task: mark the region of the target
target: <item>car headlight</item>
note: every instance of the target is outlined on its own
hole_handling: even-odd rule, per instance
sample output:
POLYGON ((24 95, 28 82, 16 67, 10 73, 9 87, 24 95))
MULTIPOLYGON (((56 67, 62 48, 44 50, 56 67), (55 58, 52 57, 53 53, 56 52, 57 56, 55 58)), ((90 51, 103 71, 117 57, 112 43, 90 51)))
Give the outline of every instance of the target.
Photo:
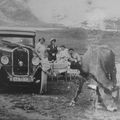
POLYGON ((41 60, 37 57, 33 57, 32 60, 32 64, 37 66, 38 64, 39 66, 40 61, 41 60))
POLYGON ((1 59, 1 63, 5 65, 9 63, 9 58, 6 56, 2 56, 1 59))

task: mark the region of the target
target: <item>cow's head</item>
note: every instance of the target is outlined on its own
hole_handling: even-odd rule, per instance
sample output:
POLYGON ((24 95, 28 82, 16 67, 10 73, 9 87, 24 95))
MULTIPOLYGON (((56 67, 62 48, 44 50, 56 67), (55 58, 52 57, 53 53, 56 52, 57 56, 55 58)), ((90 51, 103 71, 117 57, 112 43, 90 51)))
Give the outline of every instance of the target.
POLYGON ((102 99, 103 103, 105 106, 107 110, 112 112, 117 110, 117 106, 115 98, 116 96, 115 94, 114 98, 112 93, 113 93, 111 90, 111 94, 106 93, 104 89, 103 88, 99 88, 100 95, 102 99))

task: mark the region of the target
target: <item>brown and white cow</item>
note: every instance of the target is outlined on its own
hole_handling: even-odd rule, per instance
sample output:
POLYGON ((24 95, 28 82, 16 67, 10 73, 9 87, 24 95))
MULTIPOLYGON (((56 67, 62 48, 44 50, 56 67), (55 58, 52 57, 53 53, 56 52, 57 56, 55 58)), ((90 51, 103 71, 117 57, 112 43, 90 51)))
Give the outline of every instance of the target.
POLYGON ((102 102, 107 109, 107 110, 112 111, 117 110, 117 106, 114 99, 113 95, 112 95, 116 89, 116 82, 117 84, 116 75, 115 59, 115 55, 111 49, 107 46, 96 46, 92 45, 94 46, 90 46, 87 51, 83 56, 82 58, 80 72, 81 72, 82 80, 80 80, 79 87, 77 91, 75 96, 71 102, 71 106, 72 105, 77 101, 79 93, 80 95, 82 88, 82 87, 85 81, 89 79, 93 79, 97 89, 97 94, 102 100, 102 102))

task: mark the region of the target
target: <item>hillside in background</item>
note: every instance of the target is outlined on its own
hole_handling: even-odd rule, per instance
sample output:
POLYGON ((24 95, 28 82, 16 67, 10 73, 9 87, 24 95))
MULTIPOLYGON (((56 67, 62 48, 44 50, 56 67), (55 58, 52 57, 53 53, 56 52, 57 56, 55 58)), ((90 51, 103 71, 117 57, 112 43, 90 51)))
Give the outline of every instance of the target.
POLYGON ((107 30, 112 31, 119 31, 120 29, 120 18, 112 18, 110 19, 104 19, 104 20, 99 22, 97 21, 93 22, 92 20, 92 22, 86 21, 88 20, 81 22, 81 27, 84 28, 94 30, 92 29, 104 30, 109 31, 107 30))
MULTIPOLYGON (((28 4, 28 0, 0 0, 0 26, 16 26, 33 27, 50 27, 48 28, 55 27, 62 27, 65 25, 57 24, 58 23, 54 24, 52 23, 47 23, 43 21, 42 21, 35 16, 31 10, 28 4)), ((89 22, 89 20, 84 21, 82 22, 76 23, 75 22, 76 26, 70 26, 72 27, 76 27, 80 28, 81 27, 89 29, 100 29, 102 25, 105 29, 113 29, 120 30, 120 19, 114 18, 110 18, 112 19, 105 19, 102 23, 96 22, 89 22)), ((64 18, 62 16, 56 14, 53 19, 56 19, 56 16, 59 18, 63 18, 62 19, 58 19, 57 18, 58 22, 59 23, 60 21, 64 21, 64 19, 68 19, 68 18, 67 14, 65 18, 64 18)), ((67 22, 66 24, 68 24, 67 22)))
POLYGON ((42 21, 38 20, 38 17, 37 19, 30 10, 25 1, 26 0, 0 0, 0 26, 17 26, 32 27, 58 27, 58 25, 46 23, 42 21))
POLYGON ((63 29, 53 30, 41 31, 37 31, 37 36, 36 38, 38 39, 42 37, 43 37, 47 40, 46 41, 47 46, 50 42, 51 37, 52 38, 56 38, 57 42, 57 44, 58 46, 63 45, 64 45, 68 48, 73 48, 79 52, 81 54, 83 54, 85 52, 87 43, 87 33, 85 29, 75 28, 65 28, 63 29))
MULTIPOLYGON (((83 53, 88 45, 93 43, 100 44, 106 44, 110 46, 115 52, 117 57, 119 60, 120 61, 119 57, 120 55, 120 40, 120 36, 118 31, 120 30, 120 19, 108 19, 104 21, 106 30, 109 29, 113 30, 117 30, 117 32, 113 31, 107 31, 95 30, 94 27, 94 25, 92 29, 87 27, 87 21, 82 22, 81 25, 81 29, 80 27, 76 28, 70 28, 64 27, 61 25, 46 23, 37 18, 32 12, 27 5, 27 0, 0 0, 0 26, 14 26, 14 27, 18 26, 25 27, 35 27, 42 28, 40 27, 53 28, 64 28, 60 30, 49 30, 44 32, 42 31, 38 31, 38 38, 43 37, 45 37, 48 45, 51 38, 56 38, 57 40, 57 44, 59 45, 63 44, 70 48, 71 47, 75 48, 78 51, 83 53), (82 29, 86 27, 87 29, 82 29)), ((99 29, 99 25, 95 24, 96 28, 99 29)))

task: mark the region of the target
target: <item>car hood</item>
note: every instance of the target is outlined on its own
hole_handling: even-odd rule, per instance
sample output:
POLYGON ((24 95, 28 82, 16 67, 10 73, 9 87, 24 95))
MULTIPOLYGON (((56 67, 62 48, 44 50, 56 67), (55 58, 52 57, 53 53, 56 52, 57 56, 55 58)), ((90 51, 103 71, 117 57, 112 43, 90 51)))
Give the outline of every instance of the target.
POLYGON ((10 42, 5 41, 1 41, 0 46, 0 50, 11 52, 12 52, 15 47, 17 47, 17 45, 13 44, 10 42))
POLYGON ((17 47, 25 47, 31 49, 33 49, 33 47, 25 45, 24 45, 17 43, 13 43, 8 41, 2 40, 0 46, 0 48, 9 49, 7 50, 12 50, 17 47))
POLYGON ((4 46, 0 46, 0 50, 8 52, 13 52, 14 49, 13 48, 9 48, 4 46))

